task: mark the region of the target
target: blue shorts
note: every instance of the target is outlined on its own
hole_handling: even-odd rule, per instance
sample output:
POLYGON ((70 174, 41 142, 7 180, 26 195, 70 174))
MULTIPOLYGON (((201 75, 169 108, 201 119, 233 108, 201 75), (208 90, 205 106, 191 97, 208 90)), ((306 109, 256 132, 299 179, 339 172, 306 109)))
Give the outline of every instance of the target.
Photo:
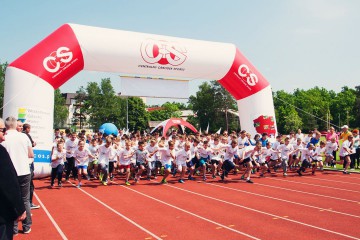
POLYGON ((81 165, 77 166, 78 171, 80 169, 86 169, 89 167, 86 165, 81 165))
POLYGON ((172 163, 168 164, 164 164, 164 169, 171 169, 172 167, 172 163))

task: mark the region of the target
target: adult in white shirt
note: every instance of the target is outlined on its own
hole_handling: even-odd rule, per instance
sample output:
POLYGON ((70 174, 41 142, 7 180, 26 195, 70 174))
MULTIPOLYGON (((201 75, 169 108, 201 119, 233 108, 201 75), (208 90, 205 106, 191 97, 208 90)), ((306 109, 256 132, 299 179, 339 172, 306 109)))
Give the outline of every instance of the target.
MULTIPOLYGON (((34 156, 31 143, 28 137, 24 134, 16 130, 17 126, 17 119, 13 117, 8 117, 5 121, 5 125, 7 129, 5 141, 1 143, 6 149, 10 156, 18 176, 18 180, 20 187, 21 193, 24 203, 26 210, 26 218, 22 221, 23 231, 25 233, 29 233, 31 230, 32 221, 31 217, 30 200, 30 186, 31 176, 29 164, 29 158, 33 158, 34 156)), ((14 224, 13 234, 18 234, 18 225, 17 220, 14 224)))

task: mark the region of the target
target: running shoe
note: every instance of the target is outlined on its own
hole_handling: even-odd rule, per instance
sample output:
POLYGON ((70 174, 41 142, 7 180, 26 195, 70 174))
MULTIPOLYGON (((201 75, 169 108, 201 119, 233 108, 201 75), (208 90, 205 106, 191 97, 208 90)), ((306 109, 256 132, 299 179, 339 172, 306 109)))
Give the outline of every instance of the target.
POLYGON ((208 180, 207 179, 204 175, 203 180, 204 181, 208 180))
POLYGON ((161 184, 167 184, 168 182, 167 183, 166 179, 163 179, 161 182, 161 184))
POLYGON ((179 179, 178 181, 179 183, 183 183, 185 182, 181 179, 179 179))
POLYGON ((287 173, 283 173, 283 176, 287 176, 287 173))
POLYGON ((245 182, 250 183, 252 184, 254 182, 250 179, 245 182))
POLYGON ((125 182, 125 185, 130 186, 131 185, 130 182, 126 181, 128 182, 125 182))
POLYGON ((216 175, 212 175, 212 178, 215 179, 216 177, 216 175))
POLYGON ((298 175, 301 176, 302 176, 301 169, 297 170, 298 175))
POLYGON ((102 184, 105 186, 107 186, 107 182, 106 181, 102 181, 102 184))
POLYGON ((26 230, 23 230, 24 235, 25 234, 29 234, 30 233, 32 229, 30 228, 26 230))
POLYGON ((188 179, 191 180, 195 180, 195 178, 191 176, 188 176, 188 179))
MULTIPOLYGON (((38 209, 41 207, 38 205, 36 205, 32 203, 30 205, 30 209, 38 209)), ((53 184, 52 183, 52 185, 53 185, 53 184)))

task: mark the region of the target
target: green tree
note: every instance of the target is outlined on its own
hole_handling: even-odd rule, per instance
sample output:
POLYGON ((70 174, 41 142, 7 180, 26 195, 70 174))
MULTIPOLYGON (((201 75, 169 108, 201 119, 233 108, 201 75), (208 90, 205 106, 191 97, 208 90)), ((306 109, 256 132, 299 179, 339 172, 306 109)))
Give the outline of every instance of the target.
MULTIPOLYGON (((0 101, 1 107, 3 107, 4 101, 4 96, 5 80, 5 75, 6 69, 8 65, 8 63, 6 62, 4 63, 0 63, 0 101)), ((1 118, 2 116, 2 110, 1 112, 1 118)))
POLYGON ((146 106, 142 99, 138 97, 129 97, 128 100, 128 108, 129 128, 130 130, 134 131, 141 130, 139 131, 144 130, 148 128, 149 115, 147 111, 145 109, 146 106))
POLYGON ((353 108, 357 105, 356 104, 357 94, 355 89, 352 89, 348 87, 344 86, 341 91, 342 92, 337 93, 335 98, 332 102, 332 108, 331 113, 332 111, 333 116, 337 117, 338 121, 334 121, 339 125, 340 128, 341 126, 342 125, 347 124, 351 126, 357 126, 356 123, 357 119, 356 118, 356 109, 353 108))
POLYGON ((174 103, 166 102, 161 106, 163 109, 149 112, 149 119, 152 121, 163 121, 170 118, 174 117, 177 118, 181 116, 181 113, 179 107, 181 105, 174 103))
POLYGON ((66 106, 66 100, 62 95, 59 89, 58 89, 54 91, 54 118, 53 127, 56 128, 60 128, 65 127, 65 124, 68 117, 68 109, 66 106))
POLYGON ((196 113, 196 117, 191 117, 187 120, 198 128, 205 130, 209 123, 209 131, 212 132, 217 131, 220 127, 223 129, 238 129, 238 122, 237 118, 232 116, 227 113, 229 109, 237 110, 236 102, 232 96, 216 81, 213 81, 209 84, 207 81, 199 86, 199 90, 196 94, 196 96, 190 96, 189 101, 189 107, 196 113))
POLYGON ((118 127, 122 127, 125 126, 126 102, 125 100, 120 98, 116 95, 109 78, 105 78, 101 80, 100 85, 95 82, 89 82, 85 89, 81 87, 78 92, 77 97, 82 103, 81 112, 88 116, 88 121, 91 126, 96 129, 100 127, 104 123, 108 122, 113 123, 118 127), (85 95, 87 97, 79 97, 85 95))
POLYGON ((276 119, 277 124, 278 132, 283 133, 289 133, 290 131, 294 131, 302 127, 302 121, 298 114, 298 112, 294 104, 295 104, 295 99, 293 95, 285 92, 286 91, 281 90, 274 93, 274 103, 276 119))

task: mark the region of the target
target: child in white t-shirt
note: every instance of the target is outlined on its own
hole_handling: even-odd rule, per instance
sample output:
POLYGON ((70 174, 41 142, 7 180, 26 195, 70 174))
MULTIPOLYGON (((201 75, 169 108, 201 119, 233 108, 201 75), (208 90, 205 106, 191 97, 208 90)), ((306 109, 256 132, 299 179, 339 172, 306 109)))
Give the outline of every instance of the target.
POLYGON ((93 159, 94 157, 86 147, 85 149, 85 141, 81 140, 79 140, 78 144, 78 148, 74 151, 74 155, 77 169, 78 169, 78 187, 81 187, 82 183, 81 184, 82 175, 86 176, 89 181, 90 179, 87 173, 87 170, 89 158, 90 155, 93 159))
POLYGON ((58 142, 57 145, 58 146, 54 149, 53 150, 51 158, 51 165, 52 169, 51 174, 51 187, 53 187, 55 178, 57 177, 58 181, 58 186, 61 187, 62 185, 61 179, 62 181, 62 175, 64 167, 64 163, 66 160, 66 151, 64 148, 64 143, 62 142, 58 142))
POLYGON ((184 183, 184 178, 187 166, 187 162, 191 161, 192 157, 190 149, 190 143, 186 142, 183 149, 177 152, 176 159, 177 172, 181 172, 180 179, 177 181, 180 183, 184 183))

